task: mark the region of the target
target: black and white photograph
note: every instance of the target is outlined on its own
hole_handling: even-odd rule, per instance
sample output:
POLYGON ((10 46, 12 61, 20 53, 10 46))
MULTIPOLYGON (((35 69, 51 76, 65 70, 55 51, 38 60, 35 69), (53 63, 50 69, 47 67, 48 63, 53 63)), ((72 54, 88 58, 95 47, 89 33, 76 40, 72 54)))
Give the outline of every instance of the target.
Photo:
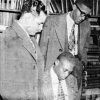
POLYGON ((100 100, 100 0, 0 0, 0 100, 100 100))

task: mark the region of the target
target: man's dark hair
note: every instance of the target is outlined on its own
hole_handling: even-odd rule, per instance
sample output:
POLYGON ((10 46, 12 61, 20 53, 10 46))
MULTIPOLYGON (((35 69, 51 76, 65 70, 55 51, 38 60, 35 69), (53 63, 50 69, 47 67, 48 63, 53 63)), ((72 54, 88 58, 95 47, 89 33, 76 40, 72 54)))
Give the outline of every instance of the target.
POLYGON ((75 3, 76 4, 83 4, 89 8, 92 9, 92 1, 90 0, 76 0, 75 3))
POLYGON ((39 15, 42 10, 45 14, 46 13, 45 6, 42 2, 41 0, 24 0, 23 5, 21 11, 21 13, 27 12, 31 12, 31 7, 36 7, 36 10, 39 15))

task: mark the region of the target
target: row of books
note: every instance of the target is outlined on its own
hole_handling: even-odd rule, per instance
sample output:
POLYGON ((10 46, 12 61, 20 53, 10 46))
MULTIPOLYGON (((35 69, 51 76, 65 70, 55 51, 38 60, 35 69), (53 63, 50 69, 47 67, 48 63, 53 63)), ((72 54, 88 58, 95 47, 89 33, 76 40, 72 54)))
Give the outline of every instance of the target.
MULTIPOLYGON (((73 1, 76 1, 74 0, 51 0, 51 1, 50 5, 53 12, 54 13, 65 13, 72 10, 73 8, 73 1)), ((91 12, 92 16, 100 16, 100 5, 99 7, 100 3, 100 0, 91 0, 90 6, 91 4, 92 6, 92 14, 91 12)))
POLYGON ((100 62, 97 61, 93 62, 94 61, 88 61, 87 66, 91 67, 100 66, 100 62))
MULTIPOLYGON (((100 82, 100 79, 99 81, 100 77, 100 76, 96 77, 97 76, 91 76, 91 78, 88 74, 87 77, 87 82, 89 82, 93 83, 91 82, 96 83, 97 81, 100 82)), ((85 82, 84 78, 83 79, 85 82)), ((100 74, 99 73, 99 75, 100 75, 100 74)))
MULTIPOLYGON (((91 48, 87 49, 91 51, 89 52, 88 53, 92 52, 91 53, 97 52, 100 53, 100 50, 99 52, 98 48, 93 47, 91 48)), ((90 56, 92 56, 91 54, 90 56)), ((98 54, 97 56, 99 56, 98 54)), ((95 33, 95 35, 96 35, 96 34, 95 33)))
MULTIPOLYGON (((90 44, 89 50, 87 54, 88 56, 88 62, 86 68, 84 69, 85 71, 86 72, 82 74, 84 74, 83 77, 84 75, 83 80, 83 88, 88 89, 95 88, 99 88, 100 86, 100 79, 99 81, 100 77, 100 47, 99 49, 98 45, 96 45, 93 41, 93 44, 90 44)), ((95 35, 97 35, 96 33, 95 35)))
POLYGON ((84 84, 83 88, 86 89, 99 88, 100 88, 100 84, 91 84, 87 85, 89 84, 84 84))
POLYGON ((100 70, 100 65, 95 66, 95 67, 87 65, 89 66, 87 67, 85 67, 84 70, 89 70, 91 71, 94 70, 92 71, 96 70, 100 70))
MULTIPOLYGON (((99 88, 100 86, 100 48, 93 40, 93 43, 89 45, 88 51, 87 54, 87 62, 88 62, 86 67, 84 68, 83 77, 83 83, 82 84, 83 88, 89 89, 92 88, 99 88)), ((92 38, 94 39, 94 38, 93 33, 97 33, 98 31, 97 30, 93 30, 93 32, 91 29, 91 36, 93 36, 92 38)), ((96 36, 100 34, 94 34, 96 36)))
POLYGON ((0 25, 6 26, 10 26, 15 18, 16 20, 18 16, 23 4, 23 0, 0 0, 0 25))
POLYGON ((93 5, 92 7, 93 7, 92 11, 92 15, 97 16, 99 16, 100 14, 100 5, 99 7, 100 3, 100 0, 91 0, 91 1, 93 5))
POLYGON ((0 12, 0 25, 9 26, 11 25, 14 19, 17 19, 18 14, 16 13, 4 12, 0 12))
POLYGON ((50 5, 53 13, 65 13, 72 10, 73 2, 73 0, 51 0, 51 1, 50 5))
POLYGON ((20 10, 21 9, 23 4, 23 0, 0 0, 0 9, 9 9, 20 10))
POLYGON ((98 73, 99 74, 94 74, 93 73, 89 74, 85 75, 87 74, 82 74, 86 77, 83 77, 83 80, 86 80, 90 78, 90 79, 94 78, 98 78, 96 79, 100 78, 100 74, 98 73))

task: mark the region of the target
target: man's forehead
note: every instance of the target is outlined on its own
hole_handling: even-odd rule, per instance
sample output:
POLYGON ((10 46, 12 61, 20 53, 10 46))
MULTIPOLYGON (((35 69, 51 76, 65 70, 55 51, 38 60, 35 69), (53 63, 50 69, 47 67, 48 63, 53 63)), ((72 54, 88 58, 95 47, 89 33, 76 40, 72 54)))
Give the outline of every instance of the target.
POLYGON ((41 20, 41 21, 46 19, 46 17, 47 17, 45 13, 41 11, 39 15, 37 17, 36 15, 36 19, 39 21, 41 20))
POLYGON ((63 61, 63 63, 64 64, 66 68, 70 68, 74 66, 73 62, 69 61, 70 60, 67 60, 63 61))

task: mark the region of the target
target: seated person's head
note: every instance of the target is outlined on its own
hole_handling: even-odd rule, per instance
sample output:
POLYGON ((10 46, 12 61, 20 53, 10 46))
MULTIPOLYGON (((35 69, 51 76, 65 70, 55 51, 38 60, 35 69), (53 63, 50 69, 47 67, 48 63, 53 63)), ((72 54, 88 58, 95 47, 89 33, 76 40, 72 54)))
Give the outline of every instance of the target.
POLYGON ((65 52, 61 54, 57 57, 57 59, 54 64, 54 70, 57 75, 59 80, 63 80, 69 76, 73 70, 74 66, 75 68, 76 63, 75 58, 72 54, 68 52, 65 52))
POLYGON ((42 29, 44 21, 45 23, 46 16, 46 12, 45 5, 41 2, 43 1, 37 0, 25 0, 23 3, 23 4, 21 12, 21 16, 19 20, 21 20, 20 23, 21 21, 21 25, 22 23, 24 27, 29 34, 30 35, 35 35, 36 32, 40 32, 42 29))
POLYGON ((74 4, 74 8, 73 6, 74 12, 74 16, 73 16, 75 23, 79 24, 77 23, 79 23, 90 16, 92 7, 91 0, 76 0, 74 4))

